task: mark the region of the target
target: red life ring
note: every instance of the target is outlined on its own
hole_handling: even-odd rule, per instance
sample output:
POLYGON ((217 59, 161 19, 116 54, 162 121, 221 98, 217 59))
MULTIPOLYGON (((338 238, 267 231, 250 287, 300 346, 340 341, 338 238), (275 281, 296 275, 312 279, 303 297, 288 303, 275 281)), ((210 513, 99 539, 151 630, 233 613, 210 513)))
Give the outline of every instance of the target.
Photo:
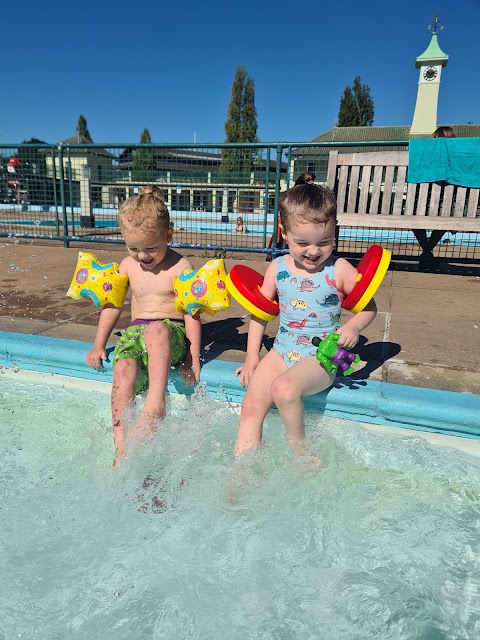
POLYGON ((355 286, 350 293, 342 302, 342 308, 349 310, 353 313, 357 313, 363 310, 372 299, 381 283, 388 269, 390 262, 391 252, 383 248, 379 245, 373 244, 367 251, 360 261, 357 268, 358 274, 355 286))
POLYGON ((230 271, 225 280, 226 285, 229 292, 236 301, 248 311, 260 319, 268 321, 273 319, 279 314, 279 306, 277 301, 269 299, 260 292, 260 288, 263 282, 263 276, 256 271, 244 265, 236 265, 230 271))

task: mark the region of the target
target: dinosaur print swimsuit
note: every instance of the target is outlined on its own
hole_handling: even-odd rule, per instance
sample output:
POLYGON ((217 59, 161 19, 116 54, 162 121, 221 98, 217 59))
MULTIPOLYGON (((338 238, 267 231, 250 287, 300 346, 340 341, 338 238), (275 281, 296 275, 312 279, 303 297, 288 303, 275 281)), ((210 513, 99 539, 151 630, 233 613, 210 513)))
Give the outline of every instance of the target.
POLYGON ((278 294, 280 312, 279 317, 279 329, 273 347, 283 358, 288 367, 293 366, 298 360, 316 354, 317 348, 310 342, 314 336, 324 339, 328 334, 337 332, 340 325, 341 303, 335 283, 335 263, 337 258, 331 255, 320 272, 299 276, 291 273, 288 269, 283 256, 276 259, 276 286, 278 294))

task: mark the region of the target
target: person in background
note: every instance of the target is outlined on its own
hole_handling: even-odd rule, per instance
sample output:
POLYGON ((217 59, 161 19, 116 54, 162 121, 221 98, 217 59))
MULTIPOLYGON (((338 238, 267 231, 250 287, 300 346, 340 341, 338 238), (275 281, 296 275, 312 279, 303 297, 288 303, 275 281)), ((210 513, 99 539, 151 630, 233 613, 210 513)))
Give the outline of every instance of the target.
MULTIPOLYGON (((201 320, 176 310, 173 282, 185 269, 192 269, 191 262, 167 246, 173 237, 168 210, 160 188, 148 186, 141 189, 139 194, 128 198, 119 208, 119 226, 129 254, 120 264, 118 273, 128 276, 131 293, 131 324, 121 335, 115 346, 113 362, 113 382, 111 396, 112 422, 115 450, 114 466, 119 466, 120 460, 125 454, 125 412, 134 407, 135 395, 147 391, 143 409, 131 434, 138 430, 150 437, 155 432, 159 421, 165 417, 166 390, 171 366, 180 363, 179 371, 185 383, 191 385, 200 379, 201 320)), ((103 369, 102 361, 107 359, 106 347, 107 341, 122 312, 121 308, 106 304, 101 312, 93 348, 86 354, 86 362, 92 368, 103 369)))
MULTIPOLYGON (((432 230, 429 237, 428 237, 425 229, 413 229, 413 233, 419 244, 422 249, 422 253, 419 258, 419 262, 420 266, 426 266, 434 260, 433 251, 446 232, 445 230, 432 230)), ((433 138, 455 138, 456 136, 455 132, 452 127, 446 126, 439 126, 432 135, 433 138)))
POLYGON ((235 232, 245 233, 247 232, 247 228, 243 218, 242 216, 238 216, 237 219, 236 223, 236 227, 235 232))

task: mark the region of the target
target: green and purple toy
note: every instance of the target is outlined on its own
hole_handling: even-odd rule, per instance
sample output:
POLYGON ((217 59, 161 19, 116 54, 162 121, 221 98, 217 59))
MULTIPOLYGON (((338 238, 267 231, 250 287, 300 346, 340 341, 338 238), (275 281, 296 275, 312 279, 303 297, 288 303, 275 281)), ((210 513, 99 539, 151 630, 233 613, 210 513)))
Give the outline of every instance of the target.
POLYGON ((328 373, 334 373, 337 367, 340 367, 344 376, 351 374, 354 370, 351 364, 360 362, 360 356, 337 346, 337 342, 341 335, 334 333, 329 335, 321 341, 319 337, 312 338, 312 344, 317 347, 316 359, 324 366, 328 373))

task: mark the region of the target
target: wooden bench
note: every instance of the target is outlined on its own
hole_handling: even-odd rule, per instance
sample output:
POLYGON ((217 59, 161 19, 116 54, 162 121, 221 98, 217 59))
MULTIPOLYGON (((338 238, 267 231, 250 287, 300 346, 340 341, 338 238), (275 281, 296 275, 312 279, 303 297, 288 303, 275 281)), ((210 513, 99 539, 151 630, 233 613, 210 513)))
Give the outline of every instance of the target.
POLYGON ((449 185, 445 183, 407 183, 408 151, 394 151, 351 153, 342 154, 331 150, 329 157, 327 184, 337 195, 339 226, 350 227, 367 227, 393 229, 412 229, 439 230, 461 232, 480 232, 479 189, 449 185))

